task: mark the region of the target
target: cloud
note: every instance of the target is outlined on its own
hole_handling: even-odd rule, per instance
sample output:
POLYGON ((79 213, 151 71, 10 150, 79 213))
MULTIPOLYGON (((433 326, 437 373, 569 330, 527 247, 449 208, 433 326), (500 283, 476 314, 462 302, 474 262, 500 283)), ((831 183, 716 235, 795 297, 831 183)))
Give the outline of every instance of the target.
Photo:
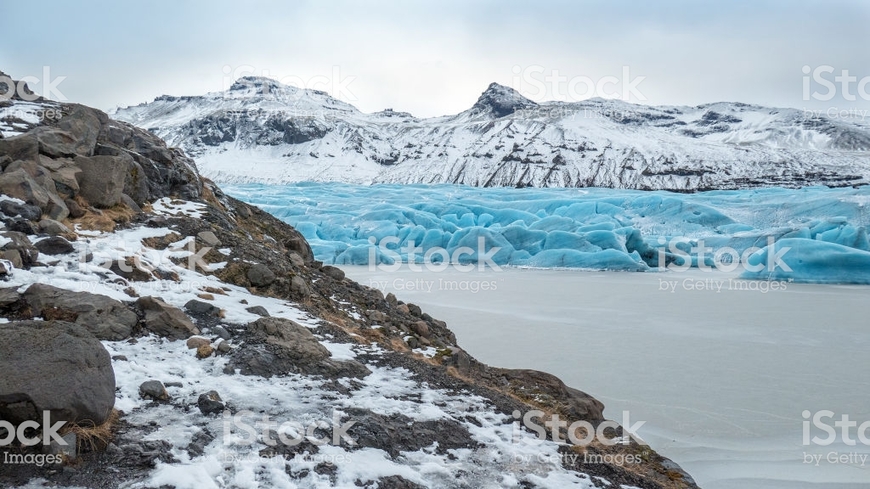
MULTIPOLYGON (((803 66, 829 65, 861 77, 870 76, 870 60, 864 27, 870 20, 870 5, 857 1, 738 1, 717 3, 682 0, 644 1, 432 1, 232 2, 223 0, 206 2, 85 2, 43 1, 40 15, 24 2, 6 3, 0 25, 5 40, 0 46, 0 68, 16 77, 41 75, 43 66, 50 66, 54 76, 67 76, 59 87, 68 99, 103 108, 146 102, 161 94, 190 95, 227 88, 227 72, 243 70, 314 86, 326 76, 335 80, 319 86, 368 112, 390 107, 424 117, 455 113, 470 107, 490 82, 495 81, 545 99, 571 99, 567 80, 539 95, 517 73, 532 67, 553 80, 621 76, 626 65, 633 76, 645 76, 639 87, 648 104, 696 104, 724 100, 792 107, 821 107, 847 101, 807 102, 802 98, 803 66)), ((864 99, 849 104, 870 107, 864 99)))

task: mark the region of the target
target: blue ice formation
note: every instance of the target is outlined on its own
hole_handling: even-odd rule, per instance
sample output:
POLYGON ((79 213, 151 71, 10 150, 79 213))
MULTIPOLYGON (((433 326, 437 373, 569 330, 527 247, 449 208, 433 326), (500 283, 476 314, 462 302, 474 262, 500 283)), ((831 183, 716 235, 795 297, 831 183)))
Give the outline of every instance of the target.
POLYGON ((547 189, 481 188, 451 185, 384 185, 364 186, 335 183, 302 183, 276 186, 254 184, 225 187, 226 193, 258 206, 296 227, 309 241, 318 260, 331 264, 392 264, 398 262, 480 264, 527 267, 638 271, 688 267, 710 267, 743 271, 742 278, 824 283, 870 283, 870 244, 866 230, 870 220, 870 188, 757 189, 737 191, 714 191, 691 194, 605 189, 547 189), (754 271, 757 260, 781 254, 780 265, 773 270, 754 271), (786 245, 790 249, 784 254, 779 250, 786 245))

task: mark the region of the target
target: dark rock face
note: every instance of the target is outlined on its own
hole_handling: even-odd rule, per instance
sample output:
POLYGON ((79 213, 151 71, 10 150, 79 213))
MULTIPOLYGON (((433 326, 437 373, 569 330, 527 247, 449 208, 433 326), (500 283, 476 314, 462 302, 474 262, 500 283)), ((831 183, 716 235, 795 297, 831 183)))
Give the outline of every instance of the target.
POLYGON ((127 155, 117 156, 99 156, 89 157, 79 156, 74 159, 76 166, 82 170, 79 179, 80 195, 97 208, 108 208, 116 205, 120 202, 123 191, 127 169, 132 162, 132 158, 127 155))
POLYGON ((256 264, 251 266, 247 273, 247 276, 249 280, 254 287, 267 287, 275 281, 276 277, 275 273, 270 270, 267 266, 260 264, 256 264))
POLYGON ((138 316, 124 304, 108 297, 84 292, 74 292, 43 284, 32 284, 22 295, 23 300, 29 305, 34 316, 43 317, 48 320, 57 319, 76 323, 82 326, 99 339, 115 341, 130 338, 138 320, 138 316))
POLYGON ((269 377, 291 373, 304 373, 312 375, 322 375, 334 378, 349 377, 363 377, 369 373, 368 369, 357 361, 338 361, 330 359, 330 353, 307 328, 287 319, 266 317, 249 324, 247 330, 248 335, 243 346, 232 351, 231 366, 238 368, 243 375, 254 375, 269 377))
POLYGON ((42 421, 42 411, 50 411, 52 421, 69 421, 78 423, 99 425, 106 421, 112 410, 115 399, 115 379, 109 354, 99 341, 81 326, 61 321, 22 321, 9 323, 0 328, 0 371, 5 372, 0 378, 0 418, 19 423, 26 420, 42 421))
POLYGON ((52 255, 68 254, 75 250, 71 243, 59 236, 53 236, 40 241, 35 244, 36 249, 43 254, 52 255))
POLYGON ((33 245, 25 234, 15 231, 8 231, 0 233, 0 235, 12 241, 7 243, 0 248, 6 258, 13 262, 17 268, 30 268, 37 260, 39 252, 33 245))
POLYGON ((471 436, 467 429, 458 422, 450 420, 416 421, 403 415, 386 416, 362 409, 352 409, 347 413, 355 423, 348 431, 349 436, 355 441, 358 448, 368 447, 382 449, 395 458, 403 451, 413 452, 437 443, 437 453, 445 453, 450 449, 474 448, 480 445, 471 436))
POLYGON ((483 93, 474 105, 472 110, 491 113, 494 117, 499 118, 512 114, 518 110, 536 107, 537 104, 519 94, 516 90, 493 82, 483 93))
POLYGON ((192 335, 199 334, 199 330, 181 310, 164 302, 158 298, 149 296, 139 298, 134 305, 143 311, 145 317, 143 323, 144 327, 157 335, 177 340, 186 339, 192 335))

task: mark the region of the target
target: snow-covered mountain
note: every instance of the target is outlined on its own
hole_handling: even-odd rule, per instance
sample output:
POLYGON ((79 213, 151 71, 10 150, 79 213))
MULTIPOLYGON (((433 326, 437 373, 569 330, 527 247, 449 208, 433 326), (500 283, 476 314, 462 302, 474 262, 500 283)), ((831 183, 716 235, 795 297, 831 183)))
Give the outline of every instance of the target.
POLYGON ((229 90, 200 96, 160 96, 152 102, 114 111, 113 117, 148 129, 194 156, 203 175, 224 183, 320 181, 339 181, 351 183, 458 183, 476 186, 603 187, 688 191, 718 188, 742 188, 775 185, 791 187, 819 184, 831 186, 861 185, 870 182, 870 124, 858 119, 830 118, 796 109, 782 109, 735 103, 719 103, 690 107, 653 107, 597 98, 575 103, 557 102, 535 103, 508 87, 492 83, 470 109, 455 115, 422 119, 389 109, 369 115, 321 91, 297 89, 260 76, 238 79, 229 90))

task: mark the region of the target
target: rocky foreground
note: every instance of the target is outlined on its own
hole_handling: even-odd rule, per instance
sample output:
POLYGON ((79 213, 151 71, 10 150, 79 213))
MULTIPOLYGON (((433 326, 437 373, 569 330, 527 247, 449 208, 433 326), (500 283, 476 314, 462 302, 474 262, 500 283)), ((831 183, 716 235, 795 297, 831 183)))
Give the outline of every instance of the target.
MULTIPOLYGON (((447 325, 410 304, 347 279, 341 270, 315 261, 306 240, 290 226, 223 193, 210 181, 200 177, 192 160, 150 134, 85 106, 13 99, 0 104, 23 112, 16 119, 7 110, 5 138, 0 138, 0 211, 4 227, 0 234, 0 376, 0 420, 15 428, 33 419, 44 429, 21 429, 26 436, 45 438, 50 444, 26 445, 20 439, 0 445, 0 487, 387 487, 618 487, 667 488, 696 487, 688 473, 635 440, 609 447, 597 440, 585 446, 536 440, 536 433, 520 427, 515 414, 541 410, 541 420, 587 421, 594 428, 605 422, 602 403, 542 371, 497 369, 480 363, 459 347, 447 325), (30 118, 35 107, 53 111, 54 117, 30 118), (53 438, 44 421, 64 423, 53 438)), ((625 435, 620 427, 603 430, 608 438, 625 435)), ((0 441, 9 438, 0 422, 0 441)))

